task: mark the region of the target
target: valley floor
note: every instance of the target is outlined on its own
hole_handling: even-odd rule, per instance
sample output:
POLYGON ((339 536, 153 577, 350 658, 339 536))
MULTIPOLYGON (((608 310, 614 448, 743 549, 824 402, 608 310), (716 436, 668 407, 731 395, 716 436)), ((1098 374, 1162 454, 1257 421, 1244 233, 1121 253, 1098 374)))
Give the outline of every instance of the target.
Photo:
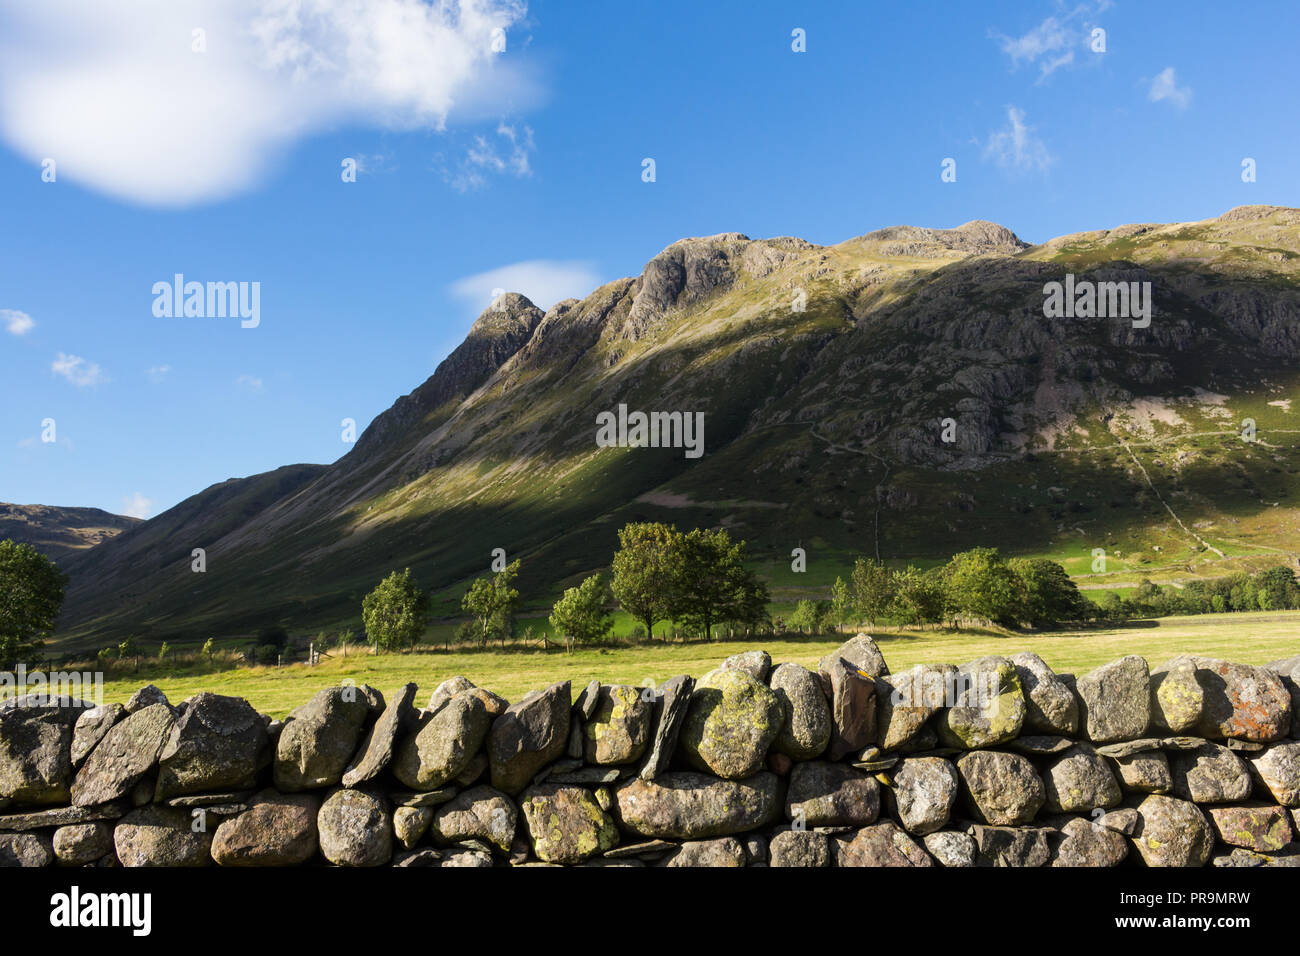
MULTIPOLYGON (((568 655, 562 650, 421 651, 370 656, 361 648, 351 649, 347 658, 323 659, 319 666, 246 667, 158 676, 155 664, 138 674, 117 674, 105 684, 105 702, 125 702, 141 684, 152 681, 175 703, 202 690, 246 698, 258 710, 280 718, 318 690, 347 679, 376 686, 387 696, 409 680, 419 684, 421 703, 445 679, 458 674, 515 702, 527 692, 564 679, 645 685, 683 673, 702 675, 730 655, 749 649, 767 649, 775 663, 790 661, 816 669, 818 660, 849 637, 850 633, 797 639, 741 641, 579 649, 568 655)), ((895 631, 871 628, 893 673, 920 663, 961 663, 988 654, 1012 655, 1028 649, 1039 654, 1055 671, 1080 674, 1123 655, 1139 654, 1155 667, 1177 654, 1190 653, 1257 665, 1300 653, 1300 611, 1187 616, 1135 621, 1116 628, 1066 632, 1005 634, 982 630, 895 631)))

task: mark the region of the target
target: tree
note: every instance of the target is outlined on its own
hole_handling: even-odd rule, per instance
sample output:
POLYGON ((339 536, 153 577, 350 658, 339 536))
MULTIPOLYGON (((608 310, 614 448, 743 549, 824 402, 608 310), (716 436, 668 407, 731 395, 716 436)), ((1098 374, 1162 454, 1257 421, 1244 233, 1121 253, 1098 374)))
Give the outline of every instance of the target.
POLYGON ((673 618, 710 640, 714 625, 728 620, 749 626, 766 620, 768 596, 766 585, 744 566, 745 546, 744 541, 733 543, 726 529, 709 530, 695 529, 682 537, 676 580, 671 589, 673 618))
MULTIPOLYGON (((1086 616, 1086 609, 1082 595, 1062 565, 1048 559, 1013 559, 1007 563, 1023 583, 1023 615, 1035 627, 1053 627, 1065 622, 1083 620, 1086 616)), ((1158 597, 1160 588, 1153 586, 1158 597)))
POLYGON ((807 627, 810 634, 816 635, 822 632, 831 613, 831 603, 824 601, 816 601, 805 599, 797 602, 796 607, 789 620, 789 624, 796 627, 802 632, 803 628, 807 627))
POLYGON ((371 592, 363 599, 362 618, 367 635, 375 642, 377 648, 397 648, 415 645, 428 624, 430 609, 429 595, 418 587, 408 567, 402 573, 392 572, 371 592))
POLYGON ((944 568, 945 589, 949 612, 955 616, 963 614, 1011 627, 1019 623, 1023 610, 1023 582, 1001 557, 997 549, 977 548, 955 555, 944 568))
POLYGON ((29 545, 6 540, 0 543, 0 666, 25 662, 38 650, 54 628, 60 613, 68 577, 49 559, 29 545))
POLYGON ((679 577, 682 535, 673 527, 660 523, 628 523, 618 533, 620 547, 613 557, 611 591, 623 609, 643 625, 648 639, 653 639, 654 624, 673 616, 674 590, 679 577))
POLYGON ((851 577, 852 603, 861 616, 869 621, 872 626, 886 613, 893 596, 893 572, 881 562, 860 557, 856 561, 851 577))
POLYGON ((158 657, 159 661, 165 661, 171 650, 169 643, 165 641, 163 641, 160 646, 158 653, 158 657))
POLYGON ((1258 601, 1262 609, 1270 610, 1293 609, 1300 605, 1300 589, 1290 568, 1283 566, 1274 566, 1260 572, 1255 576, 1258 590, 1258 601))
POLYGON ((518 601, 519 592, 511 586, 519 571, 520 563, 518 559, 490 578, 479 578, 474 580, 462 601, 462 609, 477 620, 480 642, 484 647, 491 636, 500 636, 503 641, 513 628, 514 611, 518 601))
POLYGON ((208 638, 202 646, 201 654, 205 655, 210 663, 213 659, 215 654, 215 647, 213 638, 208 638))
POLYGON ((932 624, 942 621, 944 610, 944 594, 942 582, 938 575, 910 566, 895 574, 892 599, 889 608, 889 615, 901 624, 932 624))
POLYGON ((832 595, 830 609, 830 618, 837 628, 841 628, 846 624, 853 623, 853 605, 851 588, 841 577, 837 576, 831 590, 832 595))
POLYGON ((607 639, 613 627, 613 616, 607 606, 613 596, 603 574, 588 576, 579 586, 566 589, 561 597, 555 604, 549 620, 552 628, 566 639, 566 644, 571 647, 573 642, 582 643, 596 643, 607 639))

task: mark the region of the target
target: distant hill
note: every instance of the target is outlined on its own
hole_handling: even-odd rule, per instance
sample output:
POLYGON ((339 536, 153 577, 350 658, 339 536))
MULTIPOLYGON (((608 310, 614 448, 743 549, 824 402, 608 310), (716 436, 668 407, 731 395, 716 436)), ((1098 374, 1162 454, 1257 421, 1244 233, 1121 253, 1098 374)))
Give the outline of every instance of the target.
POLYGON ((375 419, 347 456, 330 466, 297 465, 215 486, 74 560, 61 633, 88 647, 129 630, 170 640, 249 634, 269 622, 303 629, 356 620, 362 597, 388 571, 410 566, 422 582, 455 599, 460 581, 487 570, 493 547, 523 559, 520 588, 539 597, 608 562, 618 526, 631 519, 664 519, 684 527, 726 525, 775 573, 786 573, 792 547, 809 549, 811 584, 831 554, 934 561, 975 544, 1055 557, 1086 576, 1096 548, 1136 574, 1252 558, 1291 561, 1300 538, 1300 210, 1252 205, 1195 223, 1131 225, 1070 235, 1033 247, 993 222, 973 222, 949 231, 895 226, 827 247, 788 237, 753 240, 736 233, 675 241, 640 272, 543 311, 518 294, 501 297, 429 379, 375 419), (705 413, 704 456, 688 458, 680 448, 597 447, 596 416, 622 404, 631 410, 705 413), (1066 317, 1045 312, 1046 285, 1086 282, 1150 283, 1153 314, 1146 328, 1125 317, 1066 317), (207 573, 190 572, 194 547, 207 550, 207 573), (1260 440, 1243 441, 1248 419, 1260 440))
POLYGON ((71 557, 97 546, 142 523, 138 518, 117 515, 95 508, 22 505, 0 502, 0 540, 10 539, 31 545, 59 564, 65 565, 71 557))

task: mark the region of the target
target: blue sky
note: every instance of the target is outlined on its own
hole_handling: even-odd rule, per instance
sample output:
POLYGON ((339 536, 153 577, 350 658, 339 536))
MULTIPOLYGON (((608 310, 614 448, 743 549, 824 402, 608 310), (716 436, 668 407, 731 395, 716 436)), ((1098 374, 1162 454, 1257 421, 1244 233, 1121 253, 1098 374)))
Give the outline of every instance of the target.
POLYGON ((545 304, 627 274, 679 237, 731 231, 833 243, 891 224, 952 227, 974 218, 996 220, 1030 241, 1131 222, 1200 220, 1244 203, 1300 204, 1299 58, 1300 7, 1293 3, 855 3, 671 2, 636 4, 474 2, 449 21, 419 0, 224 0, 47 0, 41 5, 0 0, 0 389, 0 501, 101 507, 150 517, 216 482, 300 461, 331 462, 346 452, 341 420, 364 425, 432 373, 502 283, 545 304), (155 317, 152 286, 180 272, 190 280, 260 282, 260 325, 243 329, 238 319, 155 317), (341 181, 344 159, 359 160, 356 182, 341 181), (943 159, 956 160, 956 182, 941 182, 943 159), (1242 182, 1241 162, 1255 159, 1257 182, 1242 182), (1091 50, 1093 28, 1105 29, 1105 53, 1091 50), (805 30, 806 51, 792 51, 792 30, 805 30), (643 159, 655 160, 655 182, 642 181, 643 159), (42 181, 43 159, 54 159, 55 181, 42 181), (54 442, 42 441, 44 419, 55 420, 54 442))

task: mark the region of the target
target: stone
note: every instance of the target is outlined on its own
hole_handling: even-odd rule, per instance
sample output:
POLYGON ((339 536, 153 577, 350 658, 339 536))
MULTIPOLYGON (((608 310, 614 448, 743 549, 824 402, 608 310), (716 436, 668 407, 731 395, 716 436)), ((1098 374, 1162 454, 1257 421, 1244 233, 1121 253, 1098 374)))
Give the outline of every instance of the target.
POLYGON ((1010 658, 1018 674, 1026 702, 1025 729, 1039 734, 1076 736, 1080 728, 1079 704, 1074 692, 1067 683, 1061 680, 1039 656, 1030 652, 1023 652, 1010 658))
POLYGON ((54 831, 52 841, 52 850, 59 864, 65 866, 86 866, 94 863, 106 855, 114 851, 113 828, 110 824, 102 821, 97 822, 66 825, 54 831))
POLYGON ((1022 729, 1027 709, 1017 669, 1008 659, 997 656, 986 656, 963 665, 957 670, 954 705, 940 712, 937 726, 940 740, 948 746, 972 749, 996 746, 1016 738, 1022 729))
POLYGON ((37 868, 51 865, 55 860, 55 855, 50 838, 43 834, 23 832, 19 833, 0 833, 0 868, 12 867, 37 868))
POLYGON ((564 753, 569 735, 571 701, 571 682, 564 681, 539 692, 534 692, 510 707, 492 723, 488 737, 488 751, 492 786, 510 795, 518 794, 541 769, 564 753))
POLYGON ((1194 803, 1166 796, 1153 794, 1144 798, 1137 808, 1140 820, 1131 840, 1147 866, 1168 867, 1204 866, 1208 862, 1214 843, 1214 835, 1202 812, 1194 803))
POLYGON ((479 786, 463 792, 450 802, 443 805, 434 813, 430 831, 435 841, 441 844, 460 842, 469 839, 480 839, 508 853, 516 836, 518 811, 513 801, 505 794, 489 786, 479 786))
POLYGON ((1287 807, 1300 807, 1300 742, 1274 744, 1260 755, 1249 757, 1249 765, 1254 775, 1276 802, 1287 807))
POLYGON ((509 701, 502 697, 483 688, 474 687, 464 692, 470 696, 478 698, 483 704, 486 711, 492 718, 496 718, 505 712, 510 706, 509 701))
POLYGON ((423 849, 416 851, 396 853, 391 864, 395 867, 441 867, 442 853, 436 850, 428 849, 423 849))
POLYGON ((747 862, 744 848, 736 838, 728 836, 711 840, 686 842, 663 864, 668 867, 744 867, 747 862))
POLYGON ((1144 659, 1134 654, 1103 665, 1075 681, 1083 727, 1088 739, 1095 743, 1108 743, 1144 736, 1150 722, 1150 686, 1148 666, 1144 659))
POLYGON ((393 809, 393 824, 394 836, 405 849, 409 850, 415 847, 428 831, 435 813, 434 807, 425 807, 398 806, 393 809))
POLYGON ((1262 852, 1280 850, 1292 841, 1293 833, 1286 808, 1275 805, 1257 803, 1248 805, 1206 807, 1203 811, 1208 818, 1215 832, 1223 843, 1262 852))
POLYGON ((28 695, 22 698, 9 698, 13 703, 0 711, 0 805, 10 802, 18 805, 37 806, 66 803, 69 799, 73 780, 73 767, 70 754, 74 725, 85 710, 66 697, 47 697, 43 695, 28 695))
POLYGON ((341 779, 342 784, 347 787, 353 787, 374 779, 387 767, 392 759, 399 735, 410 731, 417 720, 417 715, 413 705, 417 689, 416 683, 406 683, 388 704, 374 725, 366 735, 356 753, 348 765, 341 779))
POLYGON ((602 685, 598 692, 594 709, 584 722, 584 757, 588 763, 605 766, 633 763, 642 757, 649 742, 654 714, 653 699, 646 700, 641 688, 628 685, 602 685))
POLYGON ((1096 822, 1110 830, 1131 837, 1136 831, 1141 818, 1134 807, 1124 807, 1096 814, 1096 822))
POLYGON ((545 863, 576 864, 607 851, 619 843, 619 833, 614 821, 599 805, 589 791, 581 787, 544 784, 526 789, 520 797, 520 804, 534 856, 545 863))
POLYGON ((831 713, 829 704, 816 675, 798 664, 783 663, 772 672, 769 686, 780 703, 782 711, 782 727, 772 745, 774 751, 797 760, 815 759, 825 751, 831 737, 831 713))
POLYGON ((383 798, 360 789, 341 788, 335 790, 325 799, 317 815, 317 826, 321 852, 329 862, 342 866, 372 867, 387 864, 393 856, 393 833, 391 817, 383 798))
POLYGON ((1004 748, 1029 757, 1044 757, 1063 753, 1075 746, 1076 742, 1067 737, 1051 735, 1022 735, 1013 740, 1006 743, 1004 748))
POLYGON ((948 696, 954 691, 958 670, 951 666, 918 665, 901 674, 877 678, 876 703, 876 727, 881 749, 888 751, 903 748, 916 741, 932 716, 949 703, 948 696))
POLYGON ((811 830, 783 830, 774 835, 769 844, 770 866, 775 867, 829 867, 831 863, 830 839, 826 834, 811 830))
POLYGON ((590 718, 595 714, 599 701, 599 696, 602 685, 600 681, 593 678, 578 696, 573 705, 573 710, 585 720, 590 718))
POLYGON ((1053 850, 1050 865, 1054 867, 1111 867, 1120 865, 1128 855, 1128 842, 1123 834, 1087 819, 1074 817, 1058 829, 1060 835, 1053 850))
POLYGON ((725 659, 721 665, 721 669, 742 671, 761 683, 766 683, 771 669, 771 659, 769 654, 762 650, 752 650, 733 655, 725 659))
POLYGON ((1195 731, 1201 722, 1204 705, 1204 692, 1197 678, 1196 666, 1190 658, 1178 657, 1150 673, 1150 704, 1151 726, 1154 730, 1176 735, 1180 735, 1195 731))
POLYGON ((1043 782, 1029 760, 1017 754, 995 751, 973 751, 958 758, 957 768, 972 811, 980 821, 996 826, 1014 826, 1030 823, 1047 800, 1043 782))
POLYGON ((25 831, 52 828, 102 820, 118 819, 131 808, 125 800, 108 803, 89 807, 62 807, 30 812, 0 816, 0 831, 25 831))
POLYGON ((1167 756, 1162 750, 1149 750, 1122 757, 1108 758, 1112 767, 1118 776, 1123 789, 1130 792, 1147 793, 1171 793, 1173 789, 1173 777, 1167 756))
POLYGON ((768 842, 762 835, 750 833, 743 836, 740 841, 744 849, 747 864, 764 863, 768 861, 768 842))
POLYGON ((1169 759, 1174 794, 1184 799, 1200 804, 1224 803, 1245 800, 1251 794, 1251 780, 1248 768, 1241 758, 1225 747, 1208 743, 1195 750, 1178 752, 1169 759))
POLYGON ((82 711, 74 726, 71 750, 71 759, 74 767, 78 767, 114 725, 126 716, 126 708, 121 704, 114 703, 91 708, 82 711))
POLYGON ((454 848, 445 852, 439 865, 443 867, 464 868, 490 868, 494 865, 490 853, 485 850, 468 848, 454 848))
POLYGON ((1053 760, 1043 775, 1047 810, 1057 813, 1086 813, 1098 808, 1108 808, 1118 805, 1122 798, 1121 789, 1105 760, 1088 744, 1080 744, 1053 760))
POLYGON ((648 781, 637 778, 621 785, 614 790, 614 813, 620 825, 627 831, 648 838, 688 840, 738 834, 764 826, 774 820, 780 810, 780 778, 769 772, 760 772, 744 780, 725 780, 690 772, 668 772, 648 781))
POLYGON ((325 688, 313 696, 309 702, 290 713, 278 738, 273 768, 275 788, 284 793, 338 785, 356 749, 364 724, 370 714, 370 701, 363 688, 349 686, 325 688))
MULTIPOLYGON (((476 685, 467 678, 461 675, 456 675, 444 681, 437 686, 432 693, 425 709, 429 713, 435 712, 449 700, 458 694, 475 689, 476 685)), ((405 693, 404 688, 398 693, 405 693)))
POLYGON ((456 785, 463 788, 468 788, 476 784, 487 773, 489 764, 486 753, 479 752, 474 755, 466 766, 453 780, 456 785))
POLYGON ((1300 847, 1293 843, 1278 851, 1263 853, 1242 848, 1234 848, 1229 852, 1216 854, 1211 861, 1213 866, 1250 867, 1300 867, 1300 847))
POLYGON ((1012 867, 1019 868, 1048 866, 1053 854, 1049 838, 1052 830, 1040 827, 1021 827, 989 826, 974 824, 969 827, 969 833, 976 845, 975 865, 981 867, 1012 867))
POLYGON ((318 796, 310 792, 283 794, 273 789, 264 789, 250 799, 247 810, 221 822, 213 837, 211 852, 213 858, 220 866, 297 866, 315 857, 319 845, 318 818, 321 804, 318 796))
POLYGON ((826 672, 835 661, 842 659, 848 662, 851 667, 864 672, 868 677, 875 678, 889 675, 889 671, 883 656, 874 640, 865 633, 860 633, 823 658, 819 663, 819 673, 826 672))
POLYGON ((753 775, 763 767, 767 751, 780 732, 783 718, 782 707, 776 695, 766 686, 743 671, 717 669, 707 674, 697 682, 688 712, 679 737, 679 749, 686 761, 697 770, 714 774, 725 779, 739 780, 753 775))
MULTIPOLYGON (((199 867, 209 865, 213 833, 205 829, 194 833, 192 812, 186 810, 152 805, 132 810, 118 822, 114 830, 115 855, 123 867, 199 867)), ((170 709, 165 703, 155 703, 134 712, 127 720, 137 717, 154 708, 170 709)))
POLYGON ((659 858, 676 849, 680 845, 674 842, 659 840, 651 840, 632 844, 627 844, 610 849, 603 854, 604 858, 617 859, 629 857, 642 857, 659 858))
POLYGON ((830 701, 831 721, 831 735, 826 756, 832 760, 838 760, 875 742, 876 728, 875 681, 867 672, 856 667, 845 658, 833 658, 828 662, 824 659, 818 674, 824 695, 830 701))
POLYGON ((433 712, 426 711, 420 715, 416 729, 398 744, 391 765, 393 776, 412 790, 437 790, 465 770, 487 737, 492 720, 481 700, 470 694, 462 693, 453 697, 433 712))
POLYGON ((160 801, 172 796, 253 787, 269 744, 266 725, 261 716, 245 699, 202 692, 189 700, 176 718, 169 738, 160 754, 155 799, 160 801))
POLYGON ((126 704, 125 709, 128 714, 134 714, 146 708, 157 704, 161 704, 170 708, 169 700, 164 693, 152 683, 135 691, 126 704))
POLYGON ((958 775, 951 762, 937 757, 909 757, 902 761, 892 776, 892 786, 885 789, 895 814, 904 828, 910 833, 921 836, 940 830, 948 823, 958 791, 958 775))
POLYGON ((143 779, 155 769, 160 755, 170 737, 174 724, 173 712, 168 704, 160 702, 137 710, 112 727, 78 770, 72 788, 72 802, 78 806, 90 806, 128 796, 143 779))
POLYGON ((808 827, 829 826, 844 826, 863 827, 875 822, 879 814, 880 798, 878 785, 875 779, 850 767, 819 761, 796 763, 790 775, 786 799, 785 812, 787 817, 808 827))
POLYGON ((394 791, 388 794, 394 805, 415 807, 438 806, 455 798, 457 791, 451 787, 446 787, 438 790, 423 792, 414 792, 394 791))
POLYGON ((1211 739, 1237 738, 1248 741, 1269 742, 1287 737, 1291 728, 1291 696, 1279 675, 1270 669, 1206 658, 1192 658, 1196 666, 1196 678, 1203 691, 1204 705, 1197 733, 1211 739))
POLYGON ((927 867, 935 865, 927 852, 891 820, 858 829, 856 833, 837 835, 831 838, 832 857, 837 867, 927 867))
POLYGON ((967 833, 949 830, 941 830, 926 835, 921 839, 926 850, 941 866, 948 868, 967 868, 976 866, 977 849, 974 839, 967 833))
POLYGON ((1278 674, 1291 699, 1291 716, 1290 737, 1295 738, 1300 738, 1300 655, 1272 662, 1265 666, 1278 674))
POLYGON ((1157 750, 1162 746, 1162 741, 1157 738, 1140 738, 1135 740, 1125 741, 1097 746, 1094 748, 1097 753, 1105 757, 1122 758, 1141 753, 1157 750))

